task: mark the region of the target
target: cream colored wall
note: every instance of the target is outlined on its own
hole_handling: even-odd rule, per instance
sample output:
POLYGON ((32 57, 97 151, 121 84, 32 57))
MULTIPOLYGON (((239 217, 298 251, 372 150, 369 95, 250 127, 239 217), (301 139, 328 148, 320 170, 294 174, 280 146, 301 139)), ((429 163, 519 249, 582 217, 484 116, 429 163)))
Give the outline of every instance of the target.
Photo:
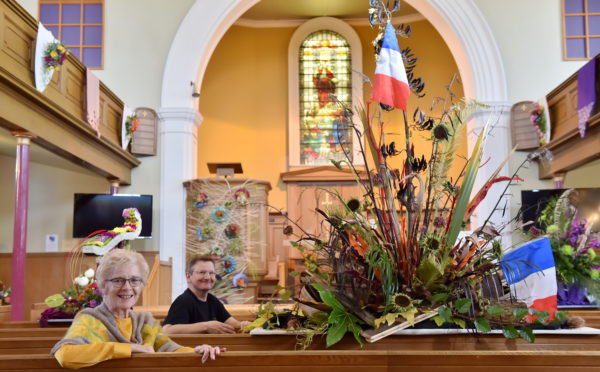
MULTIPOLYGON (((27 247, 28 252, 40 252, 45 251, 45 240, 46 234, 57 234, 59 238, 59 246, 71 247, 75 241, 72 237, 72 230, 74 193, 104 193, 108 191, 108 186, 104 178, 87 172, 78 172, 57 167, 36 163, 30 163, 30 178, 27 247)), ((0 252, 12 252, 13 238, 14 182, 15 157, 0 155, 0 178, 6 180, 3 184, 3 190, 0 194, 0 238, 0 252)))
MULTIPOLYGON (((201 89, 200 110, 205 119, 199 129, 198 171, 199 177, 211 177, 206 166, 206 162, 242 162, 244 169, 244 177, 266 180, 272 184, 273 188, 269 195, 269 204, 286 209, 286 187, 279 180, 280 173, 287 171, 287 48, 294 28, 250 28, 234 26, 225 35, 217 47, 209 63, 201 89)), ((413 26, 413 38, 401 41, 403 46, 409 45, 421 59, 415 72, 425 78, 427 97, 417 103, 424 108, 429 106, 433 97, 445 94, 444 87, 457 69, 449 51, 438 34, 428 22, 415 22, 413 26)), ((374 71, 373 49, 370 43, 376 34, 369 26, 356 26, 356 30, 363 45, 363 71, 371 77, 374 71)), ((387 132, 401 132, 402 121, 400 112, 391 115, 385 114, 387 132)), ((416 135, 418 155, 430 153, 428 144, 416 135)), ((412 97, 409 110, 411 114, 418 101, 412 97)), ((401 137, 388 136, 389 140, 403 141, 401 137)), ((459 152, 464 155, 466 151, 466 142, 459 152)))
MULTIPOLYGON (((105 0, 104 69, 93 72, 120 98, 129 106, 133 108, 142 106, 156 109, 160 108, 160 99, 163 70, 172 40, 181 22, 194 0, 177 0, 168 2, 168 12, 165 0, 105 0)), ((140 165, 132 171, 132 186, 122 187, 120 192, 127 193, 152 194, 154 198, 153 229, 153 239, 136 241, 137 248, 143 250, 159 250, 158 231, 159 209, 160 156, 142 157, 140 165)), ((17 0, 21 5, 35 17, 38 18, 38 0, 17 0)), ((44 220, 30 220, 29 231, 36 231, 43 227, 44 220)), ((109 183, 101 177, 98 182, 100 192, 107 192, 109 183)), ((39 193, 43 184, 36 184, 32 179, 30 190, 31 194, 39 193)), ((7 212, 1 209, 2 219, 8 218, 12 227, 12 208, 7 212)), ((64 210, 69 210, 72 215, 72 195, 70 200, 65 200, 64 210)), ((67 219, 67 224, 58 230, 71 229, 71 220, 67 219)), ((29 242, 28 250, 35 251, 36 247, 33 242, 29 242)), ((89 192, 73 188, 72 192, 89 192)), ((190 89, 187 85, 181 89, 190 89)))
MULTIPOLYGON (((501 53, 508 83, 508 94, 509 102, 513 103, 523 100, 536 100, 544 96, 578 70, 586 62, 580 61, 563 61, 561 0, 506 0, 502 1, 474 0, 491 27, 501 53)), ((600 173, 600 161, 595 161, 568 173, 565 179, 565 187, 600 187, 600 177, 589 177, 600 173)), ((522 170, 520 174, 525 180, 522 189, 553 188, 553 182, 546 180, 539 180, 537 163, 533 163, 531 167, 522 170)), ((517 165, 525 159, 526 153, 518 152, 511 162, 511 169, 515 170, 517 165)), ((516 189, 517 201, 520 202, 520 195, 516 189)))

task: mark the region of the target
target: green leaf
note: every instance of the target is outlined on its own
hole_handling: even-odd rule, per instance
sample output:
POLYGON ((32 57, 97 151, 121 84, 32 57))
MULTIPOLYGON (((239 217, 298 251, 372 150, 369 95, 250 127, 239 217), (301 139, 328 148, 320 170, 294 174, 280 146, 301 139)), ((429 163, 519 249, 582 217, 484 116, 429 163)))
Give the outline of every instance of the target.
POLYGON ((362 328, 355 324, 351 324, 348 326, 348 330, 351 331, 357 341, 361 346, 362 347, 363 346, 365 342, 363 337, 359 334, 362 332, 362 328))
POLYGON ((298 276, 299 274, 299 272, 295 271, 290 271, 288 274, 289 276, 294 277, 298 276))
POLYGON ((475 323, 476 329, 480 332, 486 333, 491 331, 491 327, 487 319, 482 317, 478 317, 480 318, 476 318, 475 323))
POLYGON ((546 324, 550 315, 551 314, 547 311, 543 310, 537 313, 538 318, 535 320, 539 323, 546 324))
POLYGON ((531 343, 535 342, 535 336, 530 328, 524 328, 520 330, 519 329, 519 334, 521 337, 522 338, 528 342, 531 343))
POLYGON ((519 337, 519 333, 513 325, 507 325, 503 327, 503 334, 505 338, 511 339, 519 337))
POLYGON ((327 331, 326 343, 326 347, 329 347, 340 341, 343 337, 347 330, 347 325, 344 323, 338 323, 330 325, 332 326, 327 331))
POLYGON ((518 309, 513 309, 513 315, 519 320, 520 320, 525 317, 528 313, 528 309, 524 308, 516 308, 518 309))
POLYGON ((438 312, 439 316, 443 322, 451 322, 452 318, 452 311, 446 306, 442 306, 438 308, 438 312))
POLYGON ((445 302, 448 298, 449 297, 448 293, 438 293, 432 296, 432 302, 445 302))
POLYGON ((486 312, 491 315, 494 316, 500 316, 504 314, 505 313, 505 309, 499 306, 495 305, 494 305, 486 308, 486 312))
POLYGON ((432 318, 434 322, 435 322, 438 327, 441 327, 444 323, 444 322, 440 316, 438 315, 432 318))
POLYGON ((458 318, 453 318, 452 321, 457 325, 463 329, 467 328, 466 327, 466 321, 464 319, 458 318))
POLYGON ((569 313, 565 311, 556 311, 555 314, 556 319, 561 323, 565 322, 568 319, 569 313))
POLYGON ((538 314, 538 310, 534 308, 529 308, 528 311, 529 314, 532 315, 536 315, 538 314))
POLYGON ((46 298, 44 302, 48 306, 53 308, 61 306, 64 302, 65 301, 64 297, 60 294, 55 294, 46 298))
POLYGON ((289 290, 284 290, 283 292, 279 293, 279 297, 283 300, 286 301, 290 299, 292 295, 292 292, 289 290))
POLYGON ((463 177, 463 181, 458 195, 456 199, 455 205, 445 241, 445 246, 450 247, 454 246, 458 234, 462 227, 463 220, 467 207, 478 170, 482 152, 483 151, 482 144, 483 137, 487 130, 487 124, 481 131, 473 148, 472 153, 463 177))
POLYGON ((455 309, 460 313, 467 313, 471 307, 472 303, 472 301, 468 298, 460 298, 455 301, 455 309))
POLYGON ((417 270, 417 275, 418 277, 426 288, 431 288, 435 281, 440 278, 443 274, 443 267, 432 254, 426 258, 422 260, 417 270))

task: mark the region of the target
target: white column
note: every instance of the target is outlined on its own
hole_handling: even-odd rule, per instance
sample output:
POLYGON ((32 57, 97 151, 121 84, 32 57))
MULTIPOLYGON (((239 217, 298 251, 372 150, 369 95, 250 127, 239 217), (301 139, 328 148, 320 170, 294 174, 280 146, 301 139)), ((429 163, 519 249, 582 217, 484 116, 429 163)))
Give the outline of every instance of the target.
MULTIPOLYGON (((468 153, 471 155, 478 136, 488 122, 491 128, 484 144, 484 150, 481 161, 484 165, 479 168, 472 195, 482 188, 494 172, 507 157, 511 150, 510 135, 510 111, 511 105, 507 102, 485 102, 489 107, 481 110, 476 113, 468 125, 468 153)), ((493 210, 491 222, 494 226, 500 226, 509 221, 511 217, 510 207, 511 203, 511 186, 507 191, 508 195, 501 196, 506 186, 506 182, 501 182, 494 185, 488 192, 486 197, 479 205, 471 218, 471 229, 480 228, 493 210), (494 211, 495 204, 502 196, 502 199, 494 211), (506 212, 503 217, 503 208, 506 207, 506 212)), ((497 176, 511 176, 508 161, 497 176)), ((503 237, 504 244, 510 244, 510 237, 503 237)))
POLYGON ((185 201, 186 195, 183 182, 197 177, 197 129, 202 121, 202 117, 197 110, 183 107, 164 107, 157 110, 161 120, 160 131, 161 175, 160 182, 160 260, 167 260, 172 256, 172 296, 173 300, 186 289, 185 273, 186 206, 185 201))

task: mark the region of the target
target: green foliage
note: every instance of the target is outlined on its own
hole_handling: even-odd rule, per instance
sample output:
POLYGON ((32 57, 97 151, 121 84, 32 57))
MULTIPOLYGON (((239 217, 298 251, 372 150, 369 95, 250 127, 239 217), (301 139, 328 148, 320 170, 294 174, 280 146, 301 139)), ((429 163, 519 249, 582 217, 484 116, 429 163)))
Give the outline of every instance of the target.
POLYGON ((523 328, 519 330, 519 334, 521 337, 522 338, 528 342, 531 343, 535 342, 535 336, 533 333, 532 329, 528 328, 523 328))
POLYGON ((316 283, 311 284, 318 291, 323 302, 332 308, 332 310, 328 318, 329 327, 327 331, 326 346, 329 347, 340 341, 342 339, 346 332, 351 332, 359 343, 363 346, 364 342, 359 333, 363 330, 360 326, 363 322, 354 315, 346 311, 343 305, 336 299, 334 294, 330 291, 325 290, 322 286, 316 283))
POLYGON ((475 319, 475 323, 476 329, 480 332, 486 333, 491 331, 491 327, 487 319, 483 317, 479 317, 475 319))
POLYGON ((517 338, 520 335, 518 330, 512 325, 507 325, 502 328, 504 337, 511 339, 517 338))
POLYGON ((471 299, 465 298, 460 298, 455 301, 455 310, 459 312, 460 313, 467 313, 470 309, 472 305, 472 303, 471 299))

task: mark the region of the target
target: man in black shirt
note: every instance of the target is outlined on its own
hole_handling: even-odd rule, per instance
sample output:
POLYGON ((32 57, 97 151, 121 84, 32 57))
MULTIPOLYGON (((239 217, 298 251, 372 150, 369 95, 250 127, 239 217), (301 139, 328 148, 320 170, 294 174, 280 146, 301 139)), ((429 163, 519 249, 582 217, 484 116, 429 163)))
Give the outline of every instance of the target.
POLYGON ((249 323, 245 321, 240 322, 229 314, 222 303, 213 295, 209 293, 216 281, 215 263, 210 257, 197 256, 192 258, 188 265, 186 275, 188 289, 173 302, 163 323, 163 329, 168 334, 195 333, 234 333, 238 329, 245 327, 249 323))

